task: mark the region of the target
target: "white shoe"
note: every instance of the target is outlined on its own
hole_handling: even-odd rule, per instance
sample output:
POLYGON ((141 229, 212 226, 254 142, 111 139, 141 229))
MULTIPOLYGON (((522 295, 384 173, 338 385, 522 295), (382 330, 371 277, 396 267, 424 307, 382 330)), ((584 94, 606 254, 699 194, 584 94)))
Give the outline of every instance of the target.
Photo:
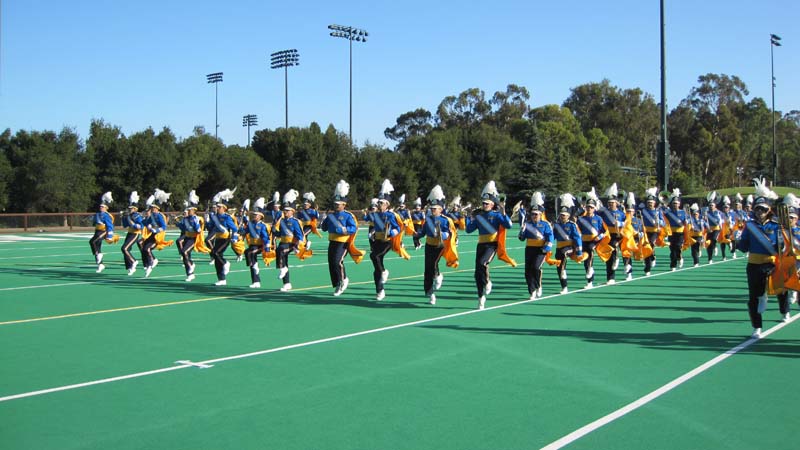
POLYGON ((541 298, 542 296, 542 288, 541 285, 539 289, 538 287, 537 293, 536 291, 538 297, 541 298))
POLYGON ((131 269, 134 273, 135 272, 137 267, 140 261, 136 260, 134 261, 133 262, 130 271, 131 269))
POLYGON ((195 264, 191 264, 189 267, 189 274, 192 275, 194 274, 195 270, 195 264))
POLYGON ((333 296, 337 297, 341 295, 343 291, 340 287, 337 287, 334 292, 333 295, 333 296))
POLYGON ((708 263, 709 264, 713 264, 714 261, 713 260, 709 260, 708 263))
POLYGON ((591 279, 594 275, 595 272, 593 267, 590 267, 588 271, 586 273, 586 277, 587 279, 591 279))
POLYGON ((616 271, 618 267, 619 263, 619 258, 618 258, 614 260, 614 263, 612 267, 612 270, 616 271))
POLYGON ((190 282, 194 280, 195 279, 195 275, 194 273, 190 273, 185 280, 186 282, 190 282))
POLYGON ((733 253, 732 256, 733 259, 737 259, 738 257, 736 253, 733 253))
POLYGON ((288 273, 289 270, 288 267, 283 267, 279 269, 278 277, 279 279, 283 279, 288 273))
POLYGON ((291 290, 292 288, 292 287, 291 283, 285 283, 280 289, 281 292, 286 292, 291 290))
POLYGON ((586 284, 584 289, 589 289, 593 288, 593 282, 587 282, 587 284, 586 284))
POLYGON ((380 301, 384 299, 385 297, 385 290, 382 289, 381 291, 377 293, 376 298, 377 301, 380 301))
POLYGON ((226 286, 227 284, 227 280, 220 280, 216 282, 215 281, 215 286, 226 286))
POLYGON ((722 259, 722 261, 727 261, 727 256, 724 256, 722 259))
POLYGON ((485 307, 486 298, 485 295, 484 296, 480 296, 478 300, 478 308, 479 310, 483 310, 485 307))
POLYGON ((655 258, 652 262, 651 268, 655 268, 656 266, 656 262, 655 258))
POLYGON ((717 256, 718 252, 718 247, 715 247, 713 253, 714 256, 717 256))
POLYGON ((536 300, 538 296, 537 297, 537 292, 535 289, 530 295, 528 301, 534 301, 536 300))
POLYGON ((567 272, 565 268, 561 273, 560 275, 560 279, 563 280, 567 280, 567 272))
POLYGON ((344 278, 343 283, 342 281, 342 285, 341 289, 343 293, 345 289, 346 290, 349 284, 349 278, 344 278))
POLYGON ((493 286, 491 281, 488 281, 485 288, 485 295, 487 295, 491 294, 492 289, 492 285, 493 286))
POLYGON ((671 272, 675 272, 677 269, 673 267, 672 269, 671 267, 671 272))
POLYGON ((103 253, 98 253, 96 256, 96 263, 99 264, 97 265, 102 264, 103 258, 103 253))
POLYGON ((607 280, 607 285, 614 285, 616 283, 615 279, 611 279, 607 280))
POLYGON ((261 286, 260 282, 255 282, 250 285, 249 284, 249 288, 260 288, 261 286))
POLYGON ((100 273, 105 269, 105 265, 101 263, 97 266, 97 268, 96 273, 100 273))
POLYGON ((135 268, 132 268, 128 270, 127 274, 128 276, 132 276, 134 274, 135 270, 135 268))
POLYGON ((145 278, 148 278, 152 272, 153 268, 152 266, 150 267, 145 268, 145 278))
POLYGON ((632 268, 633 267, 629 264, 626 264, 624 267, 626 273, 627 273, 631 272, 632 268))
POLYGON ((223 274, 226 275, 230 272, 230 263, 231 262, 227 261, 226 262, 223 266, 223 274))
POLYGON ((793 291, 792 293, 791 300, 791 304, 796 304, 798 301, 798 295, 797 291, 793 291))
POLYGON ((752 338, 759 339, 762 337, 762 332, 761 328, 754 328, 754 330, 752 334, 751 335, 752 338))
POLYGON ((439 275, 435 277, 435 281, 434 288, 435 290, 439 290, 441 288, 443 281, 443 276, 444 275, 440 274, 439 275))
POLYGON ((388 270, 384 270, 381 275, 381 283, 385 285, 388 280, 389 274, 389 271, 388 270))
POLYGON ((626 281, 631 281, 633 278, 632 274, 630 273, 629 272, 626 276, 626 281))
POLYGON ((645 272, 645 276, 647 277, 651 276, 651 272, 645 272))
POLYGON ((213 265, 215 264, 215 260, 212 258, 209 263, 209 265, 213 265))
POLYGON ((678 266, 680 268, 682 268, 684 263, 684 259, 682 257, 679 261, 678 266))
POLYGON ((699 267, 699 262, 698 264, 694 264, 693 267, 699 267))
POLYGON ((158 259, 154 258, 152 264, 152 266, 151 266, 153 269, 158 265, 159 261, 158 259))
POLYGON ((429 299, 429 304, 431 305, 435 305, 436 303, 436 298, 435 294, 430 294, 429 299))
POLYGON ((567 294, 569 292, 568 287, 564 287, 560 292, 560 294, 567 294))
POLYGON ((782 318, 782 322, 788 322, 790 320, 791 316, 792 315, 788 312, 784 314, 782 318))
POLYGON ((310 241, 306 241, 306 242, 305 246, 306 250, 311 250, 312 242, 310 241))

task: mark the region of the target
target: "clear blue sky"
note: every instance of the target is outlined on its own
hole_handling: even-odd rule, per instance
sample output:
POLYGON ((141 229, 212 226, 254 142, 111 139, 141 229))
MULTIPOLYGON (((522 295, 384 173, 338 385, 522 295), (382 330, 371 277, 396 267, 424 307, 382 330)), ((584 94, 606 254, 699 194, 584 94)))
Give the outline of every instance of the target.
MULTIPOLYGON (((575 85, 607 79, 620 88, 639 87, 659 99, 659 0, 565 1, 346 1, 222 1, 6 0, 1 3, 0 60, 0 128, 35 130, 75 128, 84 140, 93 117, 121 127, 125 134, 168 125, 178 137, 188 137, 196 124, 214 133, 214 87, 206 82, 205 74, 224 71, 224 80, 219 86, 220 136, 226 144, 246 144, 247 134, 241 124, 243 114, 258 114, 259 128, 282 128, 284 121, 283 71, 269 69, 269 53, 294 47, 300 51, 300 66, 289 70, 289 126, 306 126, 313 121, 348 131, 348 41, 329 37, 327 25, 334 23, 364 28, 371 34, 368 43, 354 43, 353 132, 357 145, 369 142, 394 146, 382 136, 400 114, 421 107, 434 111, 443 98, 476 86, 490 96, 512 82, 529 88, 532 106, 563 102, 575 85)), ((800 108, 800 2, 787 0, 667 0, 668 107, 673 108, 696 86, 698 76, 710 72, 741 76, 752 94, 770 102, 769 33, 781 35, 785 46, 775 49, 776 109, 786 112, 800 108)))

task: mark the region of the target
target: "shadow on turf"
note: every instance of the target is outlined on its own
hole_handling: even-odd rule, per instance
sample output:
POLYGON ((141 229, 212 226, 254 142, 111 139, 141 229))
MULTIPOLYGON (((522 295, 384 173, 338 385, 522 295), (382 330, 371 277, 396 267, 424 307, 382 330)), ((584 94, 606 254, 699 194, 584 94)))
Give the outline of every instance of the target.
MULTIPOLYGON (((573 338, 592 343, 621 345, 620 344, 634 345, 645 348, 663 350, 684 350, 724 352, 740 344, 747 338, 740 336, 698 336, 679 333, 633 333, 543 329, 502 328, 494 327, 471 327, 455 325, 440 325, 422 325, 421 327, 440 330, 450 330, 477 333, 487 333, 519 336, 565 338, 573 338)), ((739 353, 757 356, 796 358, 800 352, 800 345, 797 341, 775 340, 767 338, 739 353)))

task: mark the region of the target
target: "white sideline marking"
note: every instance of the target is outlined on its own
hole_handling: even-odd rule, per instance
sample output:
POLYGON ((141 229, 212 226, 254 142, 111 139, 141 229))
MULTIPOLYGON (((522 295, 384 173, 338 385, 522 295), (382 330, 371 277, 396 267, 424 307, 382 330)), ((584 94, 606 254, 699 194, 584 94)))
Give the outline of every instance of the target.
MULTIPOLYGON (((0 397, 0 402, 2 402, 91 386, 151 375, 189 367, 200 367, 197 365, 211 365, 215 363, 257 356, 324 343, 347 339, 360 336, 433 322, 473 314, 515 306, 586 291, 600 289, 610 285, 602 285, 587 289, 580 289, 567 294, 555 294, 532 300, 531 299, 488 307, 482 310, 476 309, 425 319, 336 336, 253 352, 202 361, 197 363, 190 363, 186 361, 175 361, 182 366, 175 366, 87 382, 40 390, 0 397)), ((674 273, 669 271, 656 274, 646 278, 642 277, 631 280, 620 281, 617 285, 674 273)), ((755 339, 751 339, 727 352, 732 354, 750 345, 755 339)), ((764 333, 764 338, 786 325, 786 323, 782 323, 764 333)), ((707 266, 689 267, 677 270, 676 272, 701 268, 707 266)), ((794 321, 799 315, 792 318, 789 322, 794 321)))
POLYGON ((61 238, 39 237, 35 237, 12 235, 0 235, 0 243, 16 242, 41 241, 62 241, 67 240, 61 238))
MULTIPOLYGON (((674 389, 737 353, 756 343, 760 339, 750 338, 746 341, 677 378, 644 396, 601 418, 545 446, 541 450, 552 450, 559 449, 569 444, 643 406, 674 389)), ((795 321, 800 315, 795 315, 786 322, 782 322, 763 333, 762 339, 795 321)))

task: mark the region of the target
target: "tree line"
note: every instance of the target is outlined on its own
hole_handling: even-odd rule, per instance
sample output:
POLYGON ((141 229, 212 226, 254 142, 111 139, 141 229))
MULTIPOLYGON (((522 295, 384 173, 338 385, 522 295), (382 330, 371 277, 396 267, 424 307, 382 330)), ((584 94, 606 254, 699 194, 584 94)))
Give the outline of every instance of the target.
MULTIPOLYGON (((292 189, 315 192, 320 203, 327 206, 339 178, 351 183, 351 206, 362 209, 376 195, 383 178, 390 178, 399 195, 405 192, 409 198, 423 197, 438 183, 450 198, 458 194, 467 200, 477 198, 484 184, 492 178, 510 199, 521 199, 540 189, 551 199, 564 192, 581 192, 595 186, 599 192, 615 181, 624 190, 640 193, 655 183, 656 144, 659 138, 659 106, 651 95, 638 88, 622 89, 605 80, 576 86, 562 105, 529 106, 530 92, 524 87, 512 84, 489 97, 477 87, 443 99, 434 112, 421 108, 402 114, 383 134, 397 144, 392 148, 368 143, 359 147, 351 145, 346 134, 330 125, 323 131, 317 123, 299 127, 257 130, 249 147, 224 144, 198 126, 189 138, 178 139, 168 127, 157 132, 150 128, 125 136, 119 127, 95 119, 85 142, 69 127, 59 131, 4 131, 0 136, 0 212, 57 212, 94 210, 102 192, 111 191, 117 203, 111 209, 123 209, 133 189, 144 199, 157 187, 172 193, 172 209, 178 209, 189 191, 195 188, 204 203, 221 189, 237 187, 237 201, 292 189)), ((746 99, 749 93, 744 82, 736 76, 709 74, 698 77, 698 85, 668 114, 671 172, 671 186, 688 193, 746 184, 751 177, 772 174, 772 113, 763 98, 746 99)), ((800 179, 800 110, 776 114, 776 143, 779 162, 778 180, 785 186, 800 179)))

